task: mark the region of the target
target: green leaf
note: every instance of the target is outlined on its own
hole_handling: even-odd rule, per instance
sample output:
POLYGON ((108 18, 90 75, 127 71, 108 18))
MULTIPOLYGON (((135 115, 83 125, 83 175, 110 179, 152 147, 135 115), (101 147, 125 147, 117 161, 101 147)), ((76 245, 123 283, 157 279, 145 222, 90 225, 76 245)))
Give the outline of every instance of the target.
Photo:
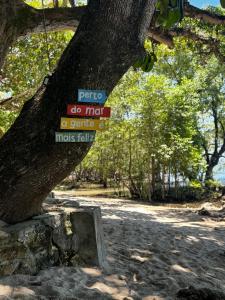
POLYGON ((180 10, 178 9, 171 9, 168 14, 168 18, 166 18, 163 24, 165 28, 169 28, 173 26, 173 25, 179 21, 180 21, 181 15, 180 10))
POLYGON ((161 15, 165 14, 166 12, 167 14, 169 3, 169 1, 167 0, 159 0, 156 5, 156 9, 159 10, 161 15))
POLYGON ((148 68, 149 64, 151 61, 151 56, 148 54, 147 54, 144 60, 144 62, 142 66, 141 67, 144 72, 146 72, 146 71, 148 68))
POLYGON ((173 7, 174 8, 178 6, 177 0, 172 0, 170 1, 171 7, 173 7))
POLYGON ((154 62, 157 62, 157 58, 155 54, 156 53, 151 53, 152 59, 154 62))
POLYGON ((161 15, 159 15, 156 20, 156 26, 163 26, 165 19, 165 17, 161 15))
POLYGON ((135 69, 140 68, 142 64, 142 60, 138 60, 133 66, 135 69))

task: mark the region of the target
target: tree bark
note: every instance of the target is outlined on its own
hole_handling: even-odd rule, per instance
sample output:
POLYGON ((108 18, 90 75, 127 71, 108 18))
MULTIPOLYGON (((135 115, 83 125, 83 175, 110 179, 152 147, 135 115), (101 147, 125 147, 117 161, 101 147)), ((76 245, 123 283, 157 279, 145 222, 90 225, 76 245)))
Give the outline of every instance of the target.
POLYGON ((154 0, 129 0, 125 1, 117 0, 91 0, 85 14, 82 19, 75 35, 64 52, 54 73, 49 79, 47 86, 42 85, 35 95, 24 106, 20 115, 11 128, 0 141, 0 218, 9 223, 14 223, 25 220, 34 215, 40 213, 42 202, 55 185, 68 175, 83 158, 92 144, 88 143, 71 144, 67 143, 55 143, 54 139, 55 131, 59 130, 60 117, 66 114, 66 104, 77 102, 77 92, 78 88, 93 89, 104 89, 109 94, 118 82, 121 77, 136 60, 144 54, 143 44, 154 10, 154 0))
POLYGON ((220 120, 219 113, 220 108, 218 106, 219 100, 218 98, 214 98, 211 104, 211 110, 213 119, 214 127, 214 142, 213 146, 214 150, 212 154, 211 155, 209 154, 210 148, 210 147, 205 140, 203 136, 202 139, 202 145, 205 152, 205 156, 207 165, 205 175, 205 183, 209 180, 213 180, 213 170, 218 164, 220 159, 224 153, 225 151, 225 132, 223 124, 220 120))
POLYGON ((213 180, 213 170, 214 166, 210 165, 208 165, 206 169, 205 178, 205 182, 207 182, 209 180, 213 180))
POLYGON ((184 14, 186 17, 195 18, 201 20, 206 23, 214 25, 221 25, 225 24, 225 16, 221 15, 218 15, 214 13, 204 10, 198 8, 189 4, 186 4, 184 8, 184 14))

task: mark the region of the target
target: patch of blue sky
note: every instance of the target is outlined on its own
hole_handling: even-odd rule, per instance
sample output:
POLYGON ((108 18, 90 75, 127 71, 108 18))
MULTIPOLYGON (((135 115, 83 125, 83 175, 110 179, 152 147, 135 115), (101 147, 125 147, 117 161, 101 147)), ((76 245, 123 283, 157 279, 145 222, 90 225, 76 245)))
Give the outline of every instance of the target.
POLYGON ((201 8, 205 8, 209 6, 220 6, 220 0, 191 0, 190 3, 191 4, 197 7, 201 8))

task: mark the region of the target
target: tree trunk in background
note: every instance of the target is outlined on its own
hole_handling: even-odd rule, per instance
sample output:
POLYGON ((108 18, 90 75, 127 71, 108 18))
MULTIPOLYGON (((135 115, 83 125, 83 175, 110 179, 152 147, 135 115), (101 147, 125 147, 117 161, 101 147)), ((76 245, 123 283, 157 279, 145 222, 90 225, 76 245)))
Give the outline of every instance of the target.
POLYGON ((213 166, 210 164, 209 164, 206 169, 205 178, 205 182, 209 180, 213 180, 213 170, 214 166, 213 166))
POLYGON ((165 166, 163 163, 162 168, 162 199, 164 202, 165 198, 165 174, 166 176, 165 171, 165 166))
POLYGON ((71 143, 55 143, 55 132, 59 129, 60 117, 66 114, 66 104, 77 102, 77 92, 78 88, 93 89, 104 89, 109 94, 118 82, 121 77, 138 58, 143 55, 143 44, 146 33, 149 26, 154 8, 154 0, 129 0, 125 1, 117 0, 91 0, 86 12, 81 21, 77 31, 61 58, 56 70, 49 80, 47 86, 42 86, 33 97, 24 106, 20 115, 11 128, 0 141, 0 218, 5 221, 11 223, 22 221, 40 212, 43 200, 54 187, 58 183, 69 174, 84 157, 92 144, 86 143, 75 144, 71 143))
POLYGON ((214 152, 210 158, 207 162, 207 165, 205 175, 205 183, 208 180, 214 180, 213 175, 213 169, 218 165, 219 161, 222 156, 222 155, 225 151, 225 138, 224 141, 219 151, 214 151, 214 152))

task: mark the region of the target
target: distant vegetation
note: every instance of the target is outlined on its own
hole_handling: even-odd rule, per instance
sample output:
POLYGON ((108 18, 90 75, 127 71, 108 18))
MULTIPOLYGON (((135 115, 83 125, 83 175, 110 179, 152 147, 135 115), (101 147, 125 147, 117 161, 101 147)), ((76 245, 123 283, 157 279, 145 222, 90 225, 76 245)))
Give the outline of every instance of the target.
MULTIPOLYGON (((125 186, 130 192, 132 198, 146 200, 177 200, 186 201, 200 199, 216 193, 221 194, 223 189, 220 183, 213 179, 213 169, 219 162, 225 151, 225 97, 224 82, 225 66, 213 55, 204 56, 191 44, 184 39, 178 39, 173 51, 164 46, 154 47, 158 61, 151 73, 147 74, 139 70, 130 70, 123 78, 108 100, 107 105, 112 107, 113 114, 107 131, 98 134, 95 144, 83 162, 76 170, 77 178, 84 181, 101 183, 105 186, 125 186)), ((145 45, 151 49, 152 45, 145 45)))

